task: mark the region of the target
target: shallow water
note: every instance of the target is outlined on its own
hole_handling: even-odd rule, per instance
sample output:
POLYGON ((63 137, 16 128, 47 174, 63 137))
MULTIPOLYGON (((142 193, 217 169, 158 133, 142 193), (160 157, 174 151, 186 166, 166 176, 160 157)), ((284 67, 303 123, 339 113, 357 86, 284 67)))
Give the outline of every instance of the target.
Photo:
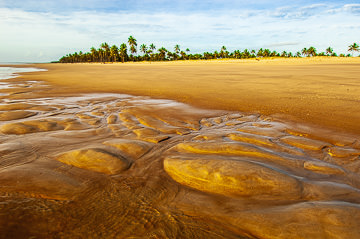
POLYGON ((19 76, 19 73, 30 72, 43 71, 47 71, 44 69, 33 68, 31 67, 27 68, 23 68, 7 67, 0 67, 0 80, 5 79, 15 78, 19 76))
POLYGON ((170 100, 156 100, 146 97, 117 94, 87 94, 78 96, 56 97, 46 94, 46 88, 39 82, 9 82, 9 87, 0 89, 0 229, 0 238, 240 238, 360 238, 360 141, 356 138, 340 138, 336 140, 316 137, 316 128, 311 135, 283 122, 278 122, 269 117, 235 112, 203 110, 170 100))

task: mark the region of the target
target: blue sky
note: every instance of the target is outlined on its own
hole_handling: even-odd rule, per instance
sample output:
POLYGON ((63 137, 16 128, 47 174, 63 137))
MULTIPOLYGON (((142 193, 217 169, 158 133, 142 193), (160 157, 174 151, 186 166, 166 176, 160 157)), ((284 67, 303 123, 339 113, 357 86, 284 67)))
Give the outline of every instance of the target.
POLYGON ((355 42, 360 43, 360 1, 314 1, 300 0, 291 2, 279 0, 268 1, 262 0, 255 1, 231 0, 205 0, 201 1, 189 0, 174 0, 170 1, 162 0, 134 0, 130 1, 118 0, 76 0, 0 0, 0 62, 46 62, 59 59, 62 55, 76 51, 88 51, 91 46, 99 47, 101 42, 118 45, 127 41, 128 35, 133 35, 140 44, 144 43, 148 45, 153 42, 157 47, 163 46, 172 51, 175 44, 180 44, 181 48, 190 48, 191 52, 198 52, 219 50, 223 44, 231 51, 235 50, 267 48, 279 51, 285 50, 296 52, 304 47, 315 46, 320 52, 331 45, 337 53, 347 53, 347 46, 355 42))

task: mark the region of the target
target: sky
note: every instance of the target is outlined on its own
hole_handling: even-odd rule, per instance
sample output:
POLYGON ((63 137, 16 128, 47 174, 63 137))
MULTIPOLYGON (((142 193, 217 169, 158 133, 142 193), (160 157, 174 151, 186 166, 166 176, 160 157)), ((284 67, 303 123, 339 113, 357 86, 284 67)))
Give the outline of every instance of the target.
POLYGON ((98 48, 102 42, 119 45, 127 40, 130 35, 136 38, 139 44, 149 45, 154 42, 158 49, 162 46, 171 51, 177 43, 183 49, 189 48, 192 54, 218 50, 224 45, 229 51, 249 49, 270 48, 271 50, 296 52, 305 47, 315 46, 320 53, 330 46, 338 53, 347 53, 348 46, 355 42, 360 44, 360 1, 306 0, 287 1, 279 0, 259 0, 255 1, 241 0, 101 0, 0 0, 0 62, 46 62, 55 61, 66 54, 80 51, 87 52, 93 46, 98 48))

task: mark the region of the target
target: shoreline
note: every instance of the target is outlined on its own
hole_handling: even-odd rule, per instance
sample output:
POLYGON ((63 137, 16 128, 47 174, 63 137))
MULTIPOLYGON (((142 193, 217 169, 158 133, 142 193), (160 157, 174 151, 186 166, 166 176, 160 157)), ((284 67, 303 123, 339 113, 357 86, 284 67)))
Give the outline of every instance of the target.
POLYGON ((44 81, 53 85, 49 92, 58 95, 84 93, 117 93, 148 96, 160 99, 169 99, 206 109, 237 111, 248 113, 257 113, 295 124, 304 124, 343 134, 360 135, 360 130, 356 123, 360 121, 360 97, 355 94, 360 91, 360 84, 356 82, 359 74, 360 58, 313 57, 315 58, 285 59, 263 59, 258 62, 254 59, 238 61, 234 60, 189 61, 128 63, 116 63, 106 64, 96 63, 54 64, 50 63, 42 64, 15 65, 11 67, 35 67, 49 70, 45 72, 20 73, 21 78, 44 81))
POLYGON ((125 65, 129 64, 130 65, 135 64, 133 65, 172 64, 186 64, 221 63, 228 64, 226 63, 248 64, 246 63, 255 64, 294 64, 298 65, 307 64, 317 64, 350 63, 348 64, 356 63, 354 64, 360 63, 360 54, 358 57, 354 56, 354 57, 325 56, 303 57, 267 57, 245 58, 237 59, 233 58, 213 59, 186 60, 158 61, 136 61, 134 62, 130 61, 122 63, 123 62, 85 62, 71 63, 49 62, 37 62, 15 63, 1 63, 0 61, 0 66, 19 67, 30 67, 30 65, 45 65, 49 64, 54 65, 74 65, 72 64, 79 65, 125 65))

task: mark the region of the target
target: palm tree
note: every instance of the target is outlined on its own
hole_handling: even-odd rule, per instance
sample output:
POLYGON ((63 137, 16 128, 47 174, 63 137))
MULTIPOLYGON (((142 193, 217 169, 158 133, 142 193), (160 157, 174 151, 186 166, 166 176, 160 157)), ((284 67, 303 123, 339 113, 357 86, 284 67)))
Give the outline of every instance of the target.
POLYGON ((129 47, 130 45, 130 50, 132 54, 136 53, 137 51, 136 46, 137 48, 137 41, 134 37, 130 36, 128 39, 129 47))
POLYGON ((150 54, 150 60, 153 59, 153 53, 156 49, 156 47, 152 42, 149 47, 150 48, 150 52, 151 56, 150 54))
POLYGON ((78 53, 76 52, 73 54, 74 62, 78 62, 78 53))
POLYGON ((269 57, 271 55, 271 51, 269 49, 265 49, 263 52, 263 57, 269 57))
POLYGON ((225 51, 227 50, 225 46, 222 46, 220 52, 220 57, 223 58, 225 57, 225 51))
POLYGON ((181 51, 180 54, 183 60, 184 59, 186 58, 186 53, 183 51, 181 51))
POLYGON ((122 63, 124 63, 125 59, 127 56, 127 45, 124 43, 123 42, 120 46, 120 50, 119 51, 121 59, 122 59, 122 63))
POLYGON ((176 44, 178 45, 175 45, 174 50, 176 54, 177 52, 177 55, 180 51, 180 45, 176 44))
POLYGON ((257 53, 256 56, 261 57, 263 56, 263 50, 264 49, 260 48, 257 53))
POLYGON ((178 55, 180 51, 180 45, 176 44, 178 45, 175 45, 174 49, 175 53, 175 57, 177 61, 177 59, 178 55))
POLYGON ((190 50, 191 49, 187 48, 186 48, 185 52, 186 50, 186 55, 187 59, 189 59, 188 54, 189 56, 190 50))
POLYGON ((82 51, 79 51, 78 60, 79 62, 83 62, 84 55, 82 51))
POLYGON ((235 58, 240 59, 241 57, 241 52, 239 50, 235 50, 233 55, 234 55, 235 58))
POLYGON ((332 48, 329 46, 326 50, 326 55, 330 56, 333 52, 333 48, 332 48))
POLYGON ((99 58, 100 62, 104 62, 105 52, 101 47, 100 49, 98 49, 99 58))
POLYGON ((308 48, 310 49, 307 50, 308 55, 311 56, 316 56, 317 55, 316 50, 316 48, 312 46, 308 48))
MULTIPOLYGON (((337 54, 333 52, 333 48, 328 47, 325 52, 317 53, 315 47, 304 48, 300 51, 296 52, 294 55, 290 52, 283 51, 281 54, 274 51, 271 52, 269 49, 250 50, 245 49, 242 53, 239 49, 231 53, 227 51, 225 46, 221 47, 220 52, 215 51, 214 53, 209 52, 205 52, 202 54, 186 54, 190 52, 189 48, 182 52, 178 44, 174 46, 174 53, 171 52, 162 47, 158 49, 158 53, 155 52, 156 46, 152 43, 148 48, 144 43, 140 47, 140 51, 143 52, 144 56, 134 56, 132 55, 128 56, 128 50, 132 53, 137 53, 137 42, 134 37, 130 36, 128 40, 130 47, 128 49, 126 43, 120 44, 120 50, 116 45, 110 46, 105 42, 101 44, 99 49, 91 47, 89 52, 84 53, 81 51, 66 55, 60 58, 59 61, 65 63, 90 62, 104 62, 108 61, 115 62, 120 60, 123 62, 131 60, 164 60, 190 59, 195 60, 202 59, 233 58, 241 59, 242 58, 265 57, 300 57, 301 55, 309 57, 314 56, 337 56, 337 54)), ((356 42, 349 46, 348 51, 351 51, 353 56, 354 52, 360 51, 359 46, 356 42)), ((342 56, 346 56, 343 54, 339 55, 342 56)), ((347 56, 352 56, 349 53, 347 56)))
POLYGON ((115 45, 113 45, 110 49, 110 54, 114 63, 115 62, 117 61, 118 52, 119 50, 117 46, 115 45))
POLYGON ((167 51, 168 50, 163 47, 162 47, 158 49, 160 56, 161 60, 165 60, 167 51))
POLYGON ((136 47, 132 45, 133 46, 130 46, 131 57, 132 55, 133 57, 133 54, 137 52, 137 51, 136 47))
POLYGON ((354 52, 355 51, 359 51, 359 45, 356 43, 351 44, 353 45, 347 46, 350 48, 347 50, 352 52, 352 57, 354 52))
MULTIPOLYGON (((244 58, 250 58, 251 56, 251 54, 248 49, 245 49, 242 54, 244 58)), ((254 51, 253 49, 252 51, 254 51)))
POLYGON ((110 49, 109 45, 105 42, 106 43, 102 43, 101 46, 101 47, 104 51, 103 61, 106 62, 104 61, 109 61, 110 49))
POLYGON ((168 59, 170 60, 175 59, 176 55, 176 53, 173 53, 169 51, 168 50, 167 55, 168 59))
POLYGON ((140 47, 140 51, 144 53, 144 56, 147 52, 147 46, 144 44, 143 43, 140 47))
MULTIPOLYGON (((206 59, 214 59, 214 55, 210 52, 206 52, 207 56, 206 54, 206 59)), ((205 55, 204 56, 205 58, 205 55)))
POLYGON ((92 46, 90 50, 91 52, 91 57, 93 62, 97 60, 97 54, 98 54, 97 50, 93 47, 92 46))
POLYGON ((309 55, 308 54, 308 52, 307 48, 303 48, 301 51, 301 53, 305 56, 309 55))

